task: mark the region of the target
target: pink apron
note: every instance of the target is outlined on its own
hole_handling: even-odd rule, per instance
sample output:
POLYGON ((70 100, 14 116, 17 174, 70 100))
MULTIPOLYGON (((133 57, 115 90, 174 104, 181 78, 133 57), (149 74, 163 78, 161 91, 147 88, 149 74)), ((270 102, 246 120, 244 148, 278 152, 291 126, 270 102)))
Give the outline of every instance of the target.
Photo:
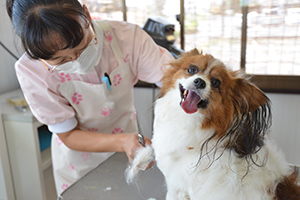
MULTIPOLYGON (((109 90, 106 84, 93 84, 75 80, 67 81, 61 85, 61 93, 70 103, 76 112, 76 116, 80 129, 110 134, 117 134, 125 132, 137 132, 135 110, 133 103, 133 75, 129 65, 124 59, 120 48, 115 39, 113 32, 106 22, 100 22, 104 34, 108 40, 116 58, 120 66, 109 74, 111 81, 111 90, 109 90)), ((56 189, 59 195, 72 184, 88 172, 96 167, 114 153, 102 153, 82 152, 71 150, 62 143, 58 136, 54 132, 52 139, 52 158, 56 189)), ((96 73, 95 68, 91 73, 96 73)))

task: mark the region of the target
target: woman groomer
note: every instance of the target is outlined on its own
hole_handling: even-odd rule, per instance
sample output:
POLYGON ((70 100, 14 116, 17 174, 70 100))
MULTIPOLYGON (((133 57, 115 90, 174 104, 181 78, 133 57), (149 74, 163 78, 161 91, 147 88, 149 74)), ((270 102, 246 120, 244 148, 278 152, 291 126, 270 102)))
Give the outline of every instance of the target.
MULTIPOLYGON (((98 165, 114 152, 125 152, 131 161, 136 150, 142 147, 138 140, 135 111, 133 104, 133 85, 139 80, 151 83, 159 83, 162 76, 163 66, 174 58, 166 50, 156 45, 150 37, 139 27, 125 22, 109 21, 93 21, 86 7, 81 5, 77 0, 7 0, 7 10, 17 34, 21 39, 25 52, 15 65, 17 76, 26 99, 34 115, 40 122, 48 125, 49 130, 53 132, 51 148, 54 174, 57 193, 59 194, 69 186, 89 171, 98 165)), ((147 145, 151 144, 150 138, 144 138, 147 145)))

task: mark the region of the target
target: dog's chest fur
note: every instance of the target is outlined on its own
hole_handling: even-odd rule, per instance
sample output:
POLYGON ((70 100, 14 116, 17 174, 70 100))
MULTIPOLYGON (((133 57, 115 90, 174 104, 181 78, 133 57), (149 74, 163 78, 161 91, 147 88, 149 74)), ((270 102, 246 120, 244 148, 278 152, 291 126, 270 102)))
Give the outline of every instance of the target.
POLYGON ((248 168, 248 162, 242 158, 239 158, 234 151, 226 150, 220 146, 216 152, 213 148, 215 144, 213 140, 202 150, 202 156, 200 160, 201 145, 214 133, 214 128, 202 130, 201 125, 203 118, 199 113, 191 114, 186 114, 179 105, 180 100, 177 88, 170 91, 163 97, 156 101, 155 110, 153 145, 155 151, 157 164, 165 176, 168 183, 175 184, 179 191, 191 199, 197 199, 200 197, 207 200, 230 199, 236 199, 251 200, 255 199, 272 200, 271 194, 272 194, 273 183, 280 179, 281 174, 288 174, 289 167, 285 164, 283 156, 271 143, 266 142, 262 149, 256 154, 257 163, 264 164, 266 156, 268 156, 265 167, 259 167, 253 164, 248 168), (270 187, 270 192, 266 187, 270 187))

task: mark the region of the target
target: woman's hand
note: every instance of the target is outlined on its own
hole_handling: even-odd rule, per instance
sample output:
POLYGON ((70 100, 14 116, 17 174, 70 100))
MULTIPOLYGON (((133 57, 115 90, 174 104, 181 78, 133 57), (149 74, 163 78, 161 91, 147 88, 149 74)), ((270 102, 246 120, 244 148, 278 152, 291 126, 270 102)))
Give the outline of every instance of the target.
MULTIPOLYGON (((134 158, 136 150, 140 148, 144 148, 142 144, 140 144, 137 131, 134 133, 124 133, 119 135, 123 135, 122 146, 122 147, 128 158, 130 163, 131 163, 134 158)), ((147 146, 151 146, 151 141, 148 137, 144 136, 145 144, 147 146)))

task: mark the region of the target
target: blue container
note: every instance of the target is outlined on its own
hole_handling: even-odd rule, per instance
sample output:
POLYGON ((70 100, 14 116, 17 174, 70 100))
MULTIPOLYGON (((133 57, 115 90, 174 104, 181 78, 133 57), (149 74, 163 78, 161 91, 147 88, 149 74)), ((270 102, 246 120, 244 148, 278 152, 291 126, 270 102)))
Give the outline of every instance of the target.
POLYGON ((47 126, 45 125, 44 125, 38 128, 39 143, 40 145, 40 151, 42 151, 50 147, 51 145, 51 141, 52 133, 49 131, 47 126))

